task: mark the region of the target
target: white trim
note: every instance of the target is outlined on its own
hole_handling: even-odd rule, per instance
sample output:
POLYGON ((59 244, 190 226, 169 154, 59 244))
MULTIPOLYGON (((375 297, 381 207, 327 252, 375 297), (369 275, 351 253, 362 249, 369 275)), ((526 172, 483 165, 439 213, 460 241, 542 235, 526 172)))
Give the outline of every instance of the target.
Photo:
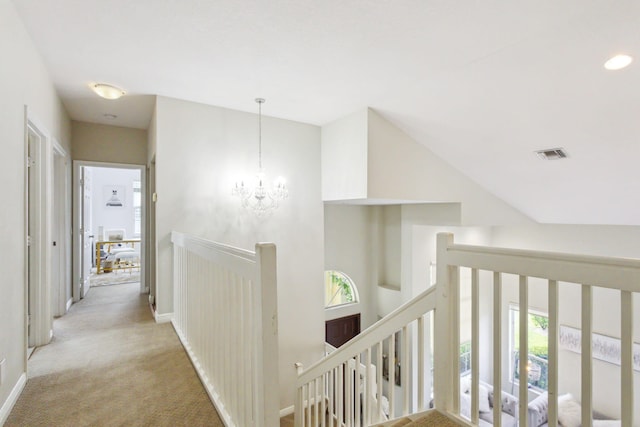
POLYGON ((68 155, 66 151, 56 138, 53 138, 52 141, 53 150, 63 157, 68 157, 68 155))
POLYGON ((167 323, 172 321, 174 313, 168 313, 158 314, 155 310, 154 312, 154 316, 156 323, 167 323))
POLYGON ((284 408, 282 408, 279 413, 280 414, 280 418, 293 414, 295 409, 294 405, 284 408))
POLYGON ((52 283, 58 284, 51 289, 54 316, 63 316, 68 309, 65 303, 72 284, 71 243, 71 166, 67 153, 55 138, 52 138, 53 153, 52 166, 53 185, 52 190, 55 201, 52 205, 52 239, 56 241, 58 254, 56 270, 58 277, 53 277, 54 270, 52 267, 52 283))
POLYGON ((27 374, 23 372, 16 383, 8 397, 0 409, 0 426, 5 423, 14 406, 21 394, 26 384, 27 379, 26 375, 27 374))
POLYGON ((73 299, 71 298, 70 297, 66 303, 66 311, 68 311, 72 305, 73 303, 73 299))
MULTIPOLYGON (((52 253, 51 246, 52 238, 53 158, 52 139, 46 127, 42 126, 32 114, 28 106, 25 106, 25 135, 26 153, 25 164, 28 158, 30 133, 40 138, 36 144, 34 158, 36 163, 33 169, 35 173, 32 189, 37 200, 36 206, 30 206, 28 201, 32 198, 29 192, 29 168, 25 168, 25 201, 27 208, 24 235, 26 241, 31 212, 35 216, 31 238, 31 243, 34 269, 31 283, 29 285, 29 272, 25 266, 25 283, 26 309, 29 314, 29 300, 33 296, 31 315, 31 344, 37 346, 48 344, 51 338, 49 332, 52 327, 51 292, 50 285, 52 274, 52 253), (30 285, 32 289, 32 295, 28 294, 26 290, 30 285)), ((28 334, 29 322, 28 316, 25 316, 25 333, 29 344, 28 334)), ((25 246, 25 259, 29 260, 29 247, 25 246)), ((25 359, 28 345, 25 351, 25 359)))

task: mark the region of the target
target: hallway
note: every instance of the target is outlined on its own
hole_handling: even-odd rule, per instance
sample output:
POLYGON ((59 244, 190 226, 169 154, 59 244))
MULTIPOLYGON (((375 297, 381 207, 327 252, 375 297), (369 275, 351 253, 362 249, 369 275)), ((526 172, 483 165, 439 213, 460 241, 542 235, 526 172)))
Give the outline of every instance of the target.
POLYGON ((36 349, 29 362, 29 379, 23 392, 6 422, 6 426, 161 426, 223 426, 170 324, 156 324, 152 318, 147 302, 147 295, 140 295, 138 283, 91 288, 87 298, 72 306, 68 314, 54 321, 54 337, 51 344, 36 349))

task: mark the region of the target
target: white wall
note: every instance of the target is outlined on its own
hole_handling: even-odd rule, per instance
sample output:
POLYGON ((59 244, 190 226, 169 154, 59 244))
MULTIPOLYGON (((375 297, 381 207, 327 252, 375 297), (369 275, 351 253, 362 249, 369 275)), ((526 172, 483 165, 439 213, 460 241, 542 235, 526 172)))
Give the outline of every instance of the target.
MULTIPOLYGON (((640 226, 577 225, 533 225, 525 227, 497 227, 493 228, 492 245, 500 247, 508 247, 604 256, 640 258, 640 226)), ((593 390, 594 408, 613 417, 620 417, 620 367, 600 361, 594 360, 593 390)), ((620 300, 619 293, 595 288, 593 297, 594 303, 593 326, 594 332, 615 337, 620 337, 620 300)), ((580 397, 580 355, 561 349, 559 357, 560 393, 569 392, 576 396, 580 397)), ((580 288, 575 285, 560 284, 560 324, 580 328, 580 300, 580 288)), ((530 286, 530 306, 547 311, 546 284, 532 279, 530 286)), ((634 298, 636 316, 634 320, 634 342, 640 342, 640 318, 637 307, 640 307, 640 295, 636 294, 634 298)), ((512 284, 504 292, 505 314, 509 302, 517 302, 518 294, 516 285, 512 284)), ((640 372, 634 372, 634 388, 640 391, 640 372)), ((640 407, 640 393, 635 394, 635 407, 640 407)), ((634 425, 640 424, 640 414, 636 413, 634 425)))
POLYGON ((462 207, 462 225, 486 225, 530 223, 530 219, 495 196, 438 157, 424 146, 418 143, 375 111, 368 109, 368 199, 388 199, 411 200, 430 202, 460 202, 462 207))
POLYGON ((365 109, 323 126, 321 132, 322 144, 321 148, 322 160, 322 197, 324 201, 353 199, 367 198, 367 153, 368 149, 367 130, 367 113, 365 109))
POLYGON ((141 181, 140 170, 136 169, 119 169, 113 168, 91 167, 92 173, 92 224, 94 236, 98 238, 103 238, 98 233, 99 227, 102 226, 103 230, 116 229, 126 229, 125 238, 129 239, 140 236, 134 236, 135 227, 133 197, 133 189, 132 185, 134 181, 141 181), (124 204, 122 208, 106 207, 104 192, 106 188, 114 185, 125 187, 125 192, 123 196, 124 204))
POLYGON ((322 127, 323 201, 348 201, 364 204, 379 204, 417 202, 461 203, 461 220, 464 225, 486 225, 531 223, 530 219, 487 191, 413 139, 372 109, 366 109, 326 125, 322 127))
POLYGON ((324 211, 325 251, 325 270, 338 270, 347 274, 357 286, 360 299, 360 303, 347 306, 333 308, 325 311, 326 320, 333 319, 361 312, 361 326, 363 330, 375 322, 377 318, 373 309, 375 292, 377 285, 377 275, 374 267, 376 258, 375 247, 375 236, 373 232, 376 226, 372 214, 371 207, 326 204, 324 211))
MULTIPOLYGON (((290 196, 270 218, 259 220, 252 213, 243 211, 238 201, 231 194, 232 185, 238 177, 255 175, 257 167, 257 115, 162 97, 158 97, 156 108, 157 133, 156 158, 158 266, 157 310, 161 314, 173 311, 170 232, 175 229, 235 246, 253 250, 256 242, 272 241, 277 247, 280 372, 281 407, 292 406, 295 376, 294 362, 302 362, 306 367, 320 358, 324 349, 323 272, 323 210, 320 179, 320 131, 319 127, 263 116, 263 162, 268 176, 283 175, 290 186, 290 196)), ((268 102, 263 111, 268 112, 268 102)))
POLYGON ((0 255, 3 261, 0 265, 0 335, 0 359, 6 359, 4 381, 0 387, 0 409, 4 406, 8 397, 22 374, 26 372, 25 344, 25 291, 23 285, 25 281, 25 199, 25 133, 24 106, 28 106, 31 113, 52 137, 56 138, 65 149, 70 152, 69 119, 56 93, 43 63, 10 0, 0 0, 0 54, 2 61, 0 68, 0 134, 2 138, 2 152, 0 172, 1 181, 8 184, 2 188, 3 205, 8 208, 0 210, 0 229, 3 239, 0 255))

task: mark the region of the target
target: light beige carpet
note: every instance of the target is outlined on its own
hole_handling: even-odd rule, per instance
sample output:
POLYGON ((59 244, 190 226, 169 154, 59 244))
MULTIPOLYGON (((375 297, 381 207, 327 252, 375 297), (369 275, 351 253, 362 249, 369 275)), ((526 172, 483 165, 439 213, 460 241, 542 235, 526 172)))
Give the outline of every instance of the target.
POLYGON ((140 283, 140 270, 122 270, 98 274, 94 273, 90 274, 90 281, 91 287, 104 286, 137 282, 140 283))
POLYGON ((394 423, 392 427, 457 427, 465 424, 458 423, 444 415, 434 410, 429 412, 428 414, 414 421, 407 418, 397 421, 399 422, 394 423))
POLYGON ((54 338, 51 344, 36 349, 29 362, 29 379, 23 392, 6 422, 6 427, 17 426, 223 426, 170 324, 155 324, 146 302, 148 296, 139 294, 138 283, 92 288, 85 299, 71 307, 70 313, 54 321, 54 338))

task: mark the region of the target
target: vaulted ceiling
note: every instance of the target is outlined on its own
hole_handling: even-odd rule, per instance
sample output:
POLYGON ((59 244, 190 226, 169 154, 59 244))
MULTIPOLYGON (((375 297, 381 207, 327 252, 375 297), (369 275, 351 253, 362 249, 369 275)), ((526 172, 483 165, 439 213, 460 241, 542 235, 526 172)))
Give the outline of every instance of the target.
POLYGON ((146 128, 153 103, 148 95, 161 95, 253 112, 257 95, 268 99, 263 112, 267 115, 321 125, 370 106, 465 174, 525 214, 540 222, 640 225, 640 3, 636 0, 538 0, 534 1, 390 0, 13 0, 16 7, 50 71, 52 79, 73 120, 146 128), (97 99, 87 86, 93 82, 107 82, 124 88, 129 96, 114 102, 97 99), (636 57, 636 62, 618 72, 603 69, 604 60, 621 51, 636 57), (570 157, 564 160, 542 161, 533 153, 537 149, 564 147, 570 157), (109 121, 105 114, 119 116, 109 121))

